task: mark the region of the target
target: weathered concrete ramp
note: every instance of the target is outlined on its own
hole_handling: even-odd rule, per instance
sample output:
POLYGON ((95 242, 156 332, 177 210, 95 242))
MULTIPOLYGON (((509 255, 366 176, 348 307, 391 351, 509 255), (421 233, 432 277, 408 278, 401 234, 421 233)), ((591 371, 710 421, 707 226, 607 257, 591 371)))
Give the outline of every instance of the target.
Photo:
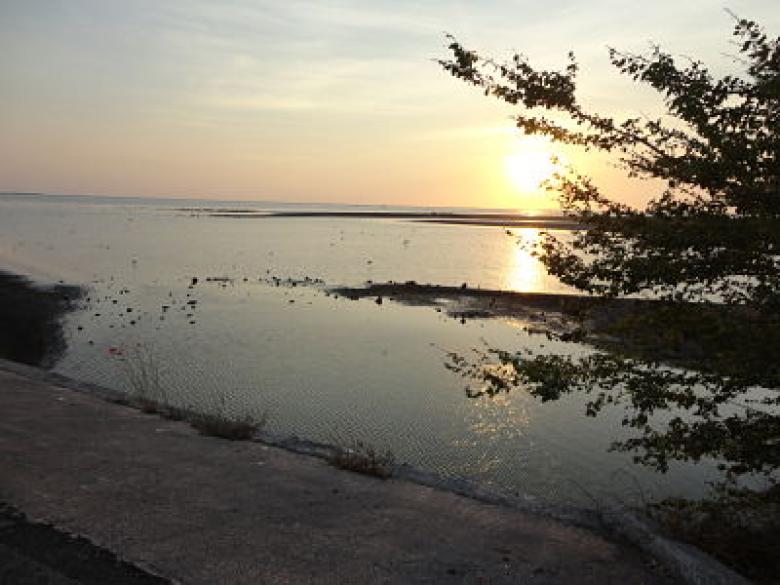
POLYGON ((236 443, 197 435, 187 424, 168 421, 82 393, 33 380, 0 370, 0 498, 26 512, 30 518, 47 521, 64 530, 82 535, 128 560, 183 583, 203 584, 314 583, 538 583, 647 584, 668 582, 652 571, 637 552, 590 532, 517 510, 483 504, 467 498, 402 481, 381 480, 334 469, 322 460, 255 443, 236 443))

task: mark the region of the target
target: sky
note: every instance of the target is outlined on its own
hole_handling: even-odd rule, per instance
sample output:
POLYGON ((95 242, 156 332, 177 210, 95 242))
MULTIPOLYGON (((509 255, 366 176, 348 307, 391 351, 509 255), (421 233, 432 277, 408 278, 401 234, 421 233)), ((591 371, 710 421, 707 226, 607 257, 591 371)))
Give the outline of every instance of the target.
MULTIPOLYGON (((777 0, 656 0, 650 3, 619 0, 489 0, 465 2, 386 0, 0 0, 0 191, 398 205, 536 209, 554 207, 553 199, 530 184, 528 167, 538 166, 547 145, 525 139, 512 127, 511 108, 450 77, 434 61, 447 56, 445 32, 455 35, 464 45, 501 59, 522 51, 537 67, 562 67, 568 50, 573 50, 581 64, 579 98, 591 109, 616 116, 661 113, 657 95, 620 77, 608 63, 607 46, 643 53, 652 41, 678 55, 699 57, 717 73, 732 71, 730 36, 733 23, 724 8, 760 22, 775 36, 780 28, 777 0)), ((627 180, 605 157, 566 152, 567 160, 592 176, 609 196, 638 206, 656 193, 657 186, 627 180)))

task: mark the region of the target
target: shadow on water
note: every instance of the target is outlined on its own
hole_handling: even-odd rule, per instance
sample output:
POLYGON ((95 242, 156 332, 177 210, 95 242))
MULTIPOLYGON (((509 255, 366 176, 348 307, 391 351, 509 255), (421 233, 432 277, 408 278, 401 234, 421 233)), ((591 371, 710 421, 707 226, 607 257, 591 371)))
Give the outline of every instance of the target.
POLYGON ((40 286, 21 276, 0 271, 0 357, 10 360, 40 367, 51 368, 63 354, 66 346, 61 320, 65 313, 72 309, 82 293, 82 289, 77 286, 58 284, 50 286, 40 286))
POLYGON ((584 414, 594 418, 607 409, 618 408, 627 437, 614 440, 611 449, 631 453, 634 461, 665 474, 673 462, 714 462, 728 485, 762 489, 777 484, 780 459, 777 443, 780 432, 780 366, 776 359, 780 346, 780 318, 759 314, 742 307, 683 304, 650 301, 620 302, 605 300, 575 313, 562 313, 564 327, 527 328, 528 333, 545 336, 552 341, 576 342, 583 350, 569 352, 491 347, 475 348, 470 356, 449 352, 444 366, 472 381, 466 391, 469 398, 492 397, 515 390, 523 391, 543 402, 556 401, 575 392, 586 397, 584 414))
POLYGON ((594 417, 606 409, 619 407, 625 436, 612 442, 612 449, 631 453, 635 462, 665 473, 673 461, 715 462, 727 480, 745 479, 748 485, 772 485, 778 482, 780 421, 778 416, 780 379, 780 317, 743 307, 704 303, 677 303, 637 299, 601 299, 590 297, 480 290, 463 287, 443 287, 410 283, 373 284, 363 288, 337 289, 346 298, 385 298, 405 304, 431 306, 457 319, 513 318, 525 323, 527 333, 546 337, 557 349, 535 350, 507 347, 478 346, 468 353, 446 352, 445 367, 469 380, 466 392, 470 398, 494 397, 513 391, 523 391, 543 402, 555 401, 576 392, 586 397, 583 414, 594 417))

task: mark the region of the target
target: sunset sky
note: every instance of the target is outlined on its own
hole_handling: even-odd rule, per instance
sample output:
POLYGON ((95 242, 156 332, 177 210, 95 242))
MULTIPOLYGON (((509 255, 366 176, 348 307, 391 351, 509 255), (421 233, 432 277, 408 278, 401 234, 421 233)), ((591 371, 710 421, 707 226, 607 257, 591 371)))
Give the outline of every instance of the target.
MULTIPOLYGON (((606 45, 643 52, 652 40, 680 55, 700 57, 720 74, 731 69, 729 37, 733 24, 723 7, 761 23, 774 35, 780 28, 777 0, 658 0, 651 3, 620 0, 560 1, 356 1, 2 0, 0 12, 0 191, 408 205, 528 208, 553 206, 531 186, 522 164, 543 164, 546 144, 522 139, 512 128, 509 109, 448 76, 432 59, 447 56, 444 31, 455 34, 465 45, 501 58, 522 51, 538 66, 560 67, 569 48, 580 60, 581 99, 592 108, 619 116, 659 112, 655 94, 621 79, 608 64, 606 45)), ((638 204, 652 193, 652 186, 625 182, 603 159, 571 156, 570 160, 594 175, 613 197, 638 204)))

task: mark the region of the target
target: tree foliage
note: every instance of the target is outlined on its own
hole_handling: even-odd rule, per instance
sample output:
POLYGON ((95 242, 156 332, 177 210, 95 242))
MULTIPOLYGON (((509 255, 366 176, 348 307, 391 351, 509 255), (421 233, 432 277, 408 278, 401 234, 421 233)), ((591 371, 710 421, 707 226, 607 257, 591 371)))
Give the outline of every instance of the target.
MULTIPOLYGON (((639 210, 610 198, 588 177, 574 170, 556 175, 549 188, 557 192, 563 212, 588 227, 566 242, 548 233, 535 252, 551 274, 580 291, 609 299, 648 294, 658 300, 631 311, 598 332, 619 340, 606 350, 583 357, 493 351, 505 376, 490 375, 485 391, 492 393, 520 385, 546 401, 576 390, 589 393, 588 414, 595 415, 605 404, 620 403, 628 407, 624 424, 636 430, 634 436, 615 447, 636 452, 636 459, 665 471, 671 459, 717 458, 732 475, 757 471, 772 476, 780 465, 780 215, 780 38, 771 38, 756 22, 735 18, 736 74, 716 78, 701 61, 678 58, 656 46, 645 56, 609 49, 609 60, 620 73, 659 92, 667 113, 657 119, 639 116, 621 120, 588 111, 576 96, 579 67, 572 52, 563 70, 536 69, 522 54, 501 63, 485 58, 449 37, 451 58, 439 62, 446 72, 517 108, 516 125, 524 133, 545 135, 558 142, 611 153, 619 166, 632 178, 661 181, 661 194, 639 210), (663 425, 653 420, 653 413, 670 411, 663 425)), ((475 376, 486 368, 455 359, 453 368, 475 376)))

